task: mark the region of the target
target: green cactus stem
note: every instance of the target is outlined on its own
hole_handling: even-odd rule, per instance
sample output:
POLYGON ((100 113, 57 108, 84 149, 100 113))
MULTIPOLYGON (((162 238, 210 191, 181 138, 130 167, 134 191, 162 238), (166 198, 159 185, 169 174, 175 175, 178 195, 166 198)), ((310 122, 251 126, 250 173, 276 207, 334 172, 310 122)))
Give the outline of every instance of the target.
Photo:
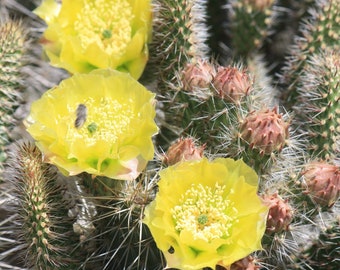
MULTIPOLYGON (((283 99, 287 106, 287 108, 293 105, 297 102, 297 90, 304 88, 300 77, 304 67, 315 53, 319 53, 323 51, 327 48, 331 48, 336 51, 340 49, 340 40, 339 36, 340 28, 340 20, 338 15, 340 12, 340 5, 339 1, 334 1, 316 1, 315 6, 309 9, 310 16, 300 26, 300 35, 296 37, 289 56, 287 59, 287 63, 283 70, 280 82, 284 91, 283 99)), ((308 89, 303 90, 308 92, 308 89)))
POLYGON ((298 103, 294 108, 297 116, 296 119, 297 124, 300 128, 300 131, 306 135, 308 141, 307 148, 310 156, 319 158, 332 160, 337 157, 339 153, 340 127, 340 74, 340 57, 339 50, 327 49, 323 52, 315 55, 308 60, 304 68, 300 79, 302 86, 298 88, 298 103))
POLYGON ((68 213, 67 204, 62 194, 63 190, 61 186, 57 184, 57 176, 55 168, 50 165, 43 162, 42 155, 38 148, 30 143, 21 143, 16 146, 9 158, 4 177, 14 188, 13 194, 18 200, 11 203, 10 207, 13 213, 18 213, 19 217, 13 230, 18 242, 21 247, 20 251, 17 255, 18 260, 24 259, 23 264, 30 269, 42 270, 51 269, 75 269, 77 264, 77 258, 80 254, 76 253, 76 246, 79 241, 78 236, 73 233, 72 223, 72 219, 68 218, 68 213))
POLYGON ((21 22, 6 20, 4 21, 0 20, 0 175, 2 170, 2 165, 6 158, 6 148, 9 144, 11 140, 10 133, 15 124, 15 120, 13 115, 19 105, 21 100, 22 76, 20 70, 24 63, 24 59, 27 43, 27 34, 21 22))
POLYGON ((271 0, 265 1, 250 1, 232 0, 226 5, 229 15, 229 33, 233 57, 241 61, 245 60, 255 52, 260 50, 264 41, 268 36, 268 31, 273 22, 272 21, 273 7, 275 1, 271 0))
POLYGON ((311 239, 311 244, 302 246, 299 254, 297 252, 295 260, 298 267, 293 269, 303 269, 330 270, 337 269, 339 266, 340 248, 339 250, 340 232, 340 223, 339 218, 327 224, 322 224, 319 236, 318 238, 311 239))
POLYGON ((156 90, 162 109, 165 113, 164 117, 160 119, 161 125, 161 129, 157 139, 163 148, 167 148, 170 142, 178 138, 183 128, 178 125, 183 117, 183 112, 190 102, 190 98, 186 95, 181 94, 180 73, 189 62, 195 62, 199 59, 207 60, 209 51, 207 43, 208 31, 206 24, 206 0, 182 0, 178 1, 168 0, 160 0, 155 2, 155 11, 153 44, 150 47, 150 64, 151 68, 155 68, 158 76, 156 86, 156 90))

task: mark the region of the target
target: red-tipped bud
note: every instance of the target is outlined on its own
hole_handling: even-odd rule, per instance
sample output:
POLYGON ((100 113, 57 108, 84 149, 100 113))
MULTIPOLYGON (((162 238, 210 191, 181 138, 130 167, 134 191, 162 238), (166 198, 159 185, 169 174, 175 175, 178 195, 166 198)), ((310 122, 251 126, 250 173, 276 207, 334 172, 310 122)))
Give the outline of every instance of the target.
POLYGON ((242 122, 240 128, 240 135, 242 139, 249 143, 250 148, 253 149, 254 148, 259 150, 261 155, 270 154, 274 151, 281 151, 283 147, 284 147, 289 136, 289 123, 284 121, 283 116, 277 112, 277 108, 272 109, 274 110, 265 109, 258 111, 254 111, 248 114, 246 118, 242 122))
POLYGON ((184 90, 189 91, 191 92, 196 90, 197 89, 202 89, 210 88, 211 83, 216 73, 215 68, 212 64, 208 62, 203 60, 200 60, 195 63, 188 63, 184 69, 182 73, 182 78, 183 86, 184 90))
POLYGON ((266 233, 268 234, 275 233, 288 230, 288 227, 292 220, 293 216, 292 210, 291 208, 287 202, 287 200, 283 200, 277 193, 275 193, 271 195, 264 195, 263 194, 262 199, 265 205, 269 206, 269 211, 267 219, 266 228, 266 233))
POLYGON ((202 158, 203 154, 204 146, 197 147, 191 138, 187 138, 185 139, 179 139, 177 142, 170 146, 164 158, 164 163, 168 165, 172 165, 184 160, 186 161, 191 160, 197 160, 202 158))
POLYGON ((240 70, 234 67, 220 67, 213 81, 213 85, 216 90, 219 97, 226 100, 230 102, 237 103, 243 98, 249 94, 251 87, 251 81, 249 75, 244 70, 240 70))
POLYGON ((315 161, 306 165, 305 169, 302 173, 306 182, 308 189, 308 191, 315 202, 322 206, 326 206, 330 207, 336 202, 340 195, 340 170, 337 166, 321 161, 315 161))

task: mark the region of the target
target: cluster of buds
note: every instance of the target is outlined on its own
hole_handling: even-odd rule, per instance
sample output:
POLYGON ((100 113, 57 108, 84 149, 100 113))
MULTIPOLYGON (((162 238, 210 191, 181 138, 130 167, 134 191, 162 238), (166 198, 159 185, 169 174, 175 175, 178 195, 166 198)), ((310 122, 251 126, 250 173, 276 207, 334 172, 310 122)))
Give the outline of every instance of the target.
POLYGON ((269 211, 267 219, 266 228, 266 233, 268 234, 277 233, 288 230, 289 225, 291 222, 293 217, 293 213, 291 208, 287 201, 282 199, 277 193, 269 195, 266 194, 262 196, 263 203, 269 207, 269 211))
POLYGON ((192 138, 180 138, 180 139, 170 146, 165 156, 164 157, 163 162, 168 165, 173 165, 181 161, 198 160, 202 158, 203 157, 203 153, 205 146, 201 146, 197 147, 194 142, 192 138))
POLYGON ((340 169, 336 166, 332 164, 327 163, 323 161, 312 161, 306 165, 304 170, 302 173, 307 186, 307 193, 309 193, 315 202, 324 207, 324 206, 331 207, 338 199, 340 195, 340 169))
POLYGON ((216 69, 214 65, 206 61, 200 60, 195 63, 188 63, 182 73, 183 90, 197 93, 201 89, 207 90, 212 89, 212 93, 220 98, 233 103, 239 103, 243 98, 249 94, 252 88, 252 81, 247 71, 239 68, 229 66, 227 67, 220 67, 216 69))
POLYGON ((258 149, 262 156, 265 154, 269 155, 275 151, 281 151, 283 147, 284 147, 289 136, 289 122, 284 121, 283 115, 278 113, 276 106, 274 109, 263 109, 259 111, 254 111, 250 112, 242 122, 240 128, 240 137, 249 144, 250 148, 258 149))

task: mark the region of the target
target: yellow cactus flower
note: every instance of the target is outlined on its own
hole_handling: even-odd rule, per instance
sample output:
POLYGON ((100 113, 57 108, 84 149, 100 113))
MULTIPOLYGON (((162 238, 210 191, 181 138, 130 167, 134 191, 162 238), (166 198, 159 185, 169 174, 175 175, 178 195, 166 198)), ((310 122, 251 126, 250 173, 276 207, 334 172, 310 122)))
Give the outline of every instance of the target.
POLYGON ((261 240, 266 228, 266 217, 268 213, 268 207, 263 204, 257 194, 258 180, 256 173, 241 160, 236 161, 225 158, 219 158, 211 161, 205 158, 195 161, 183 161, 160 171, 159 191, 155 199, 146 207, 144 222, 149 228, 158 248, 163 252, 167 262, 167 267, 185 270, 193 270, 208 267, 215 269, 216 264, 230 265, 234 262, 245 257, 255 250, 261 249, 261 240))
POLYGON ((111 178, 127 180, 135 179, 153 157, 154 149, 151 137, 156 133, 158 129, 154 121, 155 113, 155 108, 154 94, 149 91, 128 74, 108 69, 99 69, 86 74, 77 74, 61 82, 59 86, 49 90, 38 100, 32 104, 30 114, 25 122, 28 131, 36 141, 37 145, 44 154, 48 162, 56 165, 63 172, 68 175, 74 175, 85 172, 95 175, 103 175, 111 178))
POLYGON ((111 68, 125 72, 129 72, 136 80, 140 77, 143 71, 148 58, 148 49, 147 44, 150 39, 152 18, 151 7, 151 0, 64 0, 59 4, 55 2, 57 0, 44 0, 42 4, 34 12, 46 22, 47 28, 44 34, 44 40, 43 45, 46 53, 50 60, 52 65, 66 69, 71 73, 87 73, 93 69, 102 68, 111 68))

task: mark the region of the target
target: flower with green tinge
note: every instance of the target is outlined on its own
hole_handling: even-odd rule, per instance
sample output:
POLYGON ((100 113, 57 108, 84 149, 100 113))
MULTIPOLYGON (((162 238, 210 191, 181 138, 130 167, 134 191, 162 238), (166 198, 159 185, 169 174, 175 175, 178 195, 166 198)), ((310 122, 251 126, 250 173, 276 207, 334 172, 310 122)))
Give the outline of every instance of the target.
POLYGON ((234 262, 245 257, 256 250, 261 249, 261 239, 265 231, 268 207, 263 204, 257 194, 258 180, 256 173, 241 160, 236 161, 226 158, 220 158, 210 161, 206 158, 193 161, 183 161, 160 171, 159 190, 154 200, 145 209, 145 217, 143 221, 149 228, 158 248, 163 252, 167 262, 167 267, 188 270, 199 269, 210 266, 213 270, 217 264, 230 265, 234 262))
POLYGON ((155 114, 155 105, 154 94, 149 91, 128 74, 109 69, 99 69, 86 74, 77 74, 61 82, 59 86, 49 90, 38 100, 32 104, 30 114, 26 120, 27 130, 36 141, 38 146, 48 161, 61 169, 66 175, 74 175, 85 172, 95 175, 103 175, 111 178, 127 180, 135 179, 153 157, 154 151, 152 136, 157 133, 158 129, 154 121, 155 114))
POLYGON ((111 68, 130 73, 134 78, 138 79, 142 73, 148 58, 148 48, 147 44, 151 36, 151 25, 152 17, 150 0, 63 0, 61 4, 57 4, 54 0, 44 0, 41 6, 39 6, 34 12, 43 19, 47 24, 47 28, 44 34, 44 49, 51 62, 51 64, 65 69, 72 73, 86 73, 94 69, 101 68, 111 68))

